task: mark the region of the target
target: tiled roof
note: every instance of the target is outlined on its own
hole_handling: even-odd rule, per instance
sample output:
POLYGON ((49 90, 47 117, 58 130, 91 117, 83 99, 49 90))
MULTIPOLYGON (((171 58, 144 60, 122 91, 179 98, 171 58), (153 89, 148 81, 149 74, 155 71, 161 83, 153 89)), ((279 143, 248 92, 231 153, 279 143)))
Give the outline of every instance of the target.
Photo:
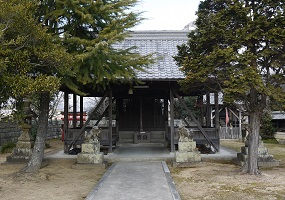
POLYGON ((279 111, 272 111, 272 119, 275 120, 285 119, 285 112, 279 111))
POLYGON ((128 48, 133 46, 137 46, 137 49, 135 51, 143 55, 155 53, 155 57, 158 58, 157 62, 148 67, 145 72, 137 71, 137 77, 141 80, 176 80, 183 79, 184 77, 183 73, 180 71, 173 58, 173 56, 177 55, 177 46, 187 42, 187 33, 190 31, 181 30, 183 31, 136 31, 131 34, 131 37, 127 38, 124 42, 117 44, 113 47, 118 48, 128 48))

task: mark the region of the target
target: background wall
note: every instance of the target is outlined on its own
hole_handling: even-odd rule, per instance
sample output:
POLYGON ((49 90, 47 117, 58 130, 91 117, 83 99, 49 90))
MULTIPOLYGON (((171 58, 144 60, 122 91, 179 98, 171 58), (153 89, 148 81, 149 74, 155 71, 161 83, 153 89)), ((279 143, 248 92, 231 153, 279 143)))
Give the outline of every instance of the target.
MULTIPOLYGON (((17 142, 19 137, 21 133, 21 129, 19 128, 15 122, 3 120, 1 121, 0 122, 0 145, 1 147, 4 143, 11 142, 17 142)), ((61 121, 59 121, 55 119, 56 120, 49 120, 48 131, 47 135, 47 139, 57 138, 61 137, 61 121)))

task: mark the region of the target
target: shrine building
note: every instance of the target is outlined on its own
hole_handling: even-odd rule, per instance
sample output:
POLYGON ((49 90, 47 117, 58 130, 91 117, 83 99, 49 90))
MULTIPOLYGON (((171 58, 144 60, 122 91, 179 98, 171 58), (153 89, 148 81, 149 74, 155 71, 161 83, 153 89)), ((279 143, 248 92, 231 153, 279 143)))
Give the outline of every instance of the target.
MULTIPOLYGON (((205 145, 211 148, 214 152, 218 152, 220 144, 219 139, 219 111, 216 93, 215 98, 214 110, 216 121, 211 118, 212 111, 208 110, 205 115, 200 119, 196 119, 190 109, 186 107, 183 98, 187 96, 207 96, 205 106, 210 108, 209 90, 202 85, 193 85, 192 89, 186 94, 180 90, 178 81, 183 80, 185 76, 176 64, 173 58, 177 53, 177 46, 187 42, 188 40, 187 35, 189 31, 183 30, 179 31, 135 31, 124 41, 115 45, 114 48, 129 48, 133 46, 138 48, 134 51, 143 55, 153 54, 158 60, 143 71, 137 71, 136 76, 139 81, 125 83, 121 81, 112 84, 109 89, 100 92, 96 91, 88 91, 89 95, 101 99, 94 107, 93 111, 89 116, 85 123, 81 119, 80 123, 74 122, 72 127, 68 126, 69 104, 68 94, 73 94, 73 105, 77 105, 77 96, 67 89, 62 89, 65 94, 64 104, 64 115, 66 120, 64 124, 64 144, 66 153, 74 146, 79 145, 83 142, 84 132, 90 130, 90 121, 95 120, 95 125, 99 125, 102 118, 107 115, 107 123, 105 127, 102 127, 101 145, 105 145, 109 147, 109 152, 112 152, 114 146, 124 143, 138 144, 139 143, 160 143, 170 147, 170 151, 174 153, 178 139, 177 129, 179 125, 174 117, 174 101, 178 102, 183 106, 190 117, 184 119, 180 119, 192 133, 197 145, 205 145)), ((83 97, 80 97, 79 109, 73 106, 74 120, 79 111, 83 117, 83 97)))

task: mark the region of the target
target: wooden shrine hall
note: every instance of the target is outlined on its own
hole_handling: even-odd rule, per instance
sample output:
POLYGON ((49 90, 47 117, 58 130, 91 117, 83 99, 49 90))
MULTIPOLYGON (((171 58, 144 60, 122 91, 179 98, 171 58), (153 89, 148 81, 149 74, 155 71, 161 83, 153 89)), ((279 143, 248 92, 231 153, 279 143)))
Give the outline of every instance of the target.
MULTIPOLYGON (((97 104, 85 123, 83 123, 83 117, 80 117, 80 123, 76 123, 77 107, 73 106, 74 120, 72 127, 68 126, 68 116, 69 100, 68 95, 73 93, 65 89, 64 102, 64 149, 67 154, 72 147, 82 144, 84 140, 84 133, 92 128, 90 125, 90 120, 96 120, 95 126, 99 124, 103 116, 107 116, 107 126, 101 127, 101 145, 108 145, 108 151, 112 153, 112 146, 122 143, 162 143, 170 146, 173 153, 175 150, 175 146, 178 142, 177 126, 174 120, 174 99, 176 98, 189 114, 191 120, 182 119, 194 136, 193 137, 197 144, 205 144, 211 147, 215 152, 219 152, 219 129, 218 94, 215 95, 215 122, 213 127, 211 127, 211 116, 208 111, 206 118, 206 126, 197 120, 184 103, 183 97, 189 95, 184 94, 180 89, 178 82, 185 77, 173 60, 173 56, 177 54, 177 46, 188 41, 187 35, 188 31, 137 31, 132 33, 130 37, 123 42, 115 45, 115 48, 128 48, 134 46, 139 48, 135 50, 144 55, 154 53, 158 60, 143 72, 139 71, 136 76, 140 80, 141 84, 133 83, 120 83, 111 85, 110 89, 102 92, 93 91, 88 93, 95 97, 101 98, 97 104)), ((204 95, 210 92, 198 87, 194 87, 190 94, 192 96, 204 95)), ((83 116, 83 97, 80 97, 79 113, 83 116)), ((74 93, 72 104, 77 106, 77 99, 74 93)))

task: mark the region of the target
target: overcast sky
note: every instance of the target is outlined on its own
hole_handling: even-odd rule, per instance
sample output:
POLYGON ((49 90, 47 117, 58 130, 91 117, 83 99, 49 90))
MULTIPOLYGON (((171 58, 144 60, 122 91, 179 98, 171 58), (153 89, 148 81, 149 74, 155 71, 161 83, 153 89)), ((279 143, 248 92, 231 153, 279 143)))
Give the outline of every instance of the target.
POLYGON ((191 22, 195 20, 196 18, 195 12, 197 11, 200 0, 139 0, 141 1, 135 8, 135 10, 140 11, 144 11, 143 17, 148 18, 148 19, 144 20, 141 24, 135 27, 134 30, 183 30, 184 26, 191 22))

